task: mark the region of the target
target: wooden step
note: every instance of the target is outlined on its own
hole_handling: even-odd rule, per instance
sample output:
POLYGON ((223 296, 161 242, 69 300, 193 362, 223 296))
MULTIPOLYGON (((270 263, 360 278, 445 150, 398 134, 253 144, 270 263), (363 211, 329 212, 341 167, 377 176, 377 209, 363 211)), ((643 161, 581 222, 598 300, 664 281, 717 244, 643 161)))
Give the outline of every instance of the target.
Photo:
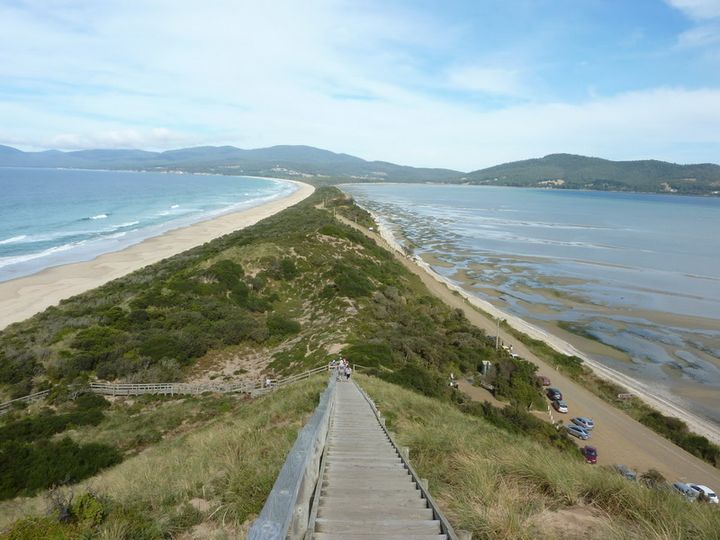
POLYGON ((392 534, 403 534, 415 538, 420 534, 430 535, 435 534, 440 534, 440 522, 435 520, 397 519, 388 518, 372 521, 365 519, 357 521, 347 520, 330 520, 318 517, 315 522, 316 526, 316 532, 321 532, 345 534, 381 535, 383 539, 392 534))

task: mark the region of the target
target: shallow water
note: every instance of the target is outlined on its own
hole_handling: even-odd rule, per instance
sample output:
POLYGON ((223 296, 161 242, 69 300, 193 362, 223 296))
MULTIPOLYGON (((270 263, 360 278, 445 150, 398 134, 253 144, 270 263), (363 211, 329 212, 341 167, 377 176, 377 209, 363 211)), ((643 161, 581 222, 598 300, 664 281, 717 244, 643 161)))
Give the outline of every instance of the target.
POLYGON ((0 281, 34 273, 50 266, 91 259, 105 252, 118 250, 169 230, 233 211, 245 209, 288 194, 296 189, 293 184, 276 180, 244 177, 134 172, 12 168, 0 168, 0 281))
POLYGON ((475 295, 563 337, 600 362, 661 388, 697 413, 720 423, 720 199, 714 198, 470 186, 352 184, 342 188, 375 214, 411 249, 431 263, 434 269, 475 295))

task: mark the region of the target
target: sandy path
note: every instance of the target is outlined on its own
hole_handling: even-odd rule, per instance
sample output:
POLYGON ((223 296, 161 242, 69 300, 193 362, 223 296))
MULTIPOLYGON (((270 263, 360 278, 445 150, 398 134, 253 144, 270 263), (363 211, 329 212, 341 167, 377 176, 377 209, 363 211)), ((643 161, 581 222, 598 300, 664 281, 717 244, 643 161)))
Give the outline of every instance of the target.
POLYGON ((266 204, 169 231, 162 235, 150 238, 120 251, 103 254, 90 261, 70 264, 46 269, 36 274, 0 283, 0 330, 12 323, 24 320, 65 299, 104 284, 138 269, 258 222, 301 201, 313 193, 315 187, 299 182, 294 182, 299 188, 287 197, 271 201, 266 204))
MULTIPOLYGON (((641 472, 652 468, 657 469, 671 482, 678 480, 703 483, 720 490, 720 470, 693 456, 593 394, 588 390, 558 372, 540 359, 510 335, 501 330, 500 337, 506 344, 513 344, 513 350, 522 357, 538 365, 540 373, 550 377, 553 385, 561 389, 570 411, 569 415, 554 414, 568 423, 571 416, 591 416, 596 424, 592 438, 587 443, 597 447, 601 464, 622 463, 641 472)), ((462 310, 470 322, 486 331, 487 335, 495 335, 496 323, 491 317, 480 312, 463 297, 414 261, 405 256, 381 236, 338 215, 338 219, 371 237, 380 245, 391 251, 395 256, 409 271, 418 276, 430 292, 452 307, 462 310)), ((482 394, 474 392, 475 398, 482 398, 482 394)))

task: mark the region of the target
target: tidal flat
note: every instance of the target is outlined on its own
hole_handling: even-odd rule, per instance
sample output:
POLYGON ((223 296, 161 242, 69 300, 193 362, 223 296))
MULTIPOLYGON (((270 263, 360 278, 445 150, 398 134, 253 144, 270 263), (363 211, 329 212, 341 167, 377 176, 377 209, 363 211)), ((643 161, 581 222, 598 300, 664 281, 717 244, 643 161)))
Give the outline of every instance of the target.
POLYGON ((469 293, 564 340, 594 360, 645 383, 673 401, 709 421, 720 425, 720 259, 720 242, 711 231, 720 229, 720 201, 671 197, 460 186, 435 186, 351 185, 343 188, 374 214, 411 253, 425 260, 436 272, 469 293))

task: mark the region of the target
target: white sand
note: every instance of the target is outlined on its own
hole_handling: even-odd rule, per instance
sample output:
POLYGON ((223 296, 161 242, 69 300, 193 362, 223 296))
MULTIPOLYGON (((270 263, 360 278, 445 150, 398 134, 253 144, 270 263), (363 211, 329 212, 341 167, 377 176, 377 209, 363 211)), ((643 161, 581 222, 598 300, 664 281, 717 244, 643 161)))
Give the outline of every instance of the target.
POLYGON ((299 188, 287 197, 276 199, 262 205, 169 231, 161 235, 150 238, 120 251, 103 254, 90 261, 75 263, 49 268, 32 275, 0 283, 0 330, 12 323, 24 320, 65 299, 94 288, 146 266, 256 223, 301 201, 313 193, 314 187, 301 182, 294 182, 299 188))

